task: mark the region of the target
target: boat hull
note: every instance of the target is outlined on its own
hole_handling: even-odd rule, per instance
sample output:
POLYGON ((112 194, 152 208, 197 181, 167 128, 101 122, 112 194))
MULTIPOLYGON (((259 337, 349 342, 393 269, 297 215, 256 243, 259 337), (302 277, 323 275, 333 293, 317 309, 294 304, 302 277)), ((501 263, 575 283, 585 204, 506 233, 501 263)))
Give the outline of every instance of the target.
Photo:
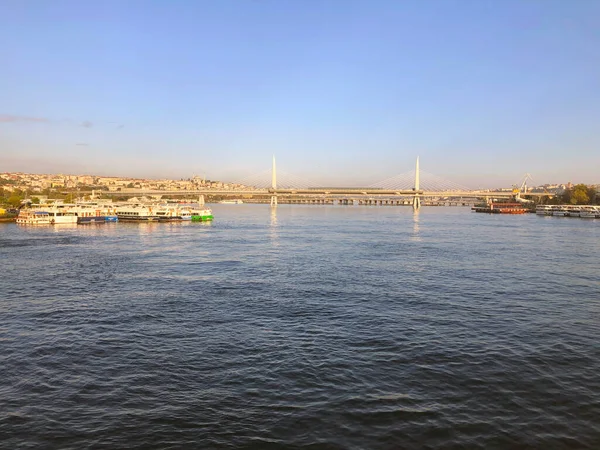
POLYGON ((212 216, 214 215, 192 215, 191 217, 191 221, 193 222, 197 222, 212 221, 214 217, 212 216))
POLYGON ((158 222, 160 221, 158 217, 154 216, 146 216, 128 217, 118 216, 118 221, 121 222, 158 222))
POLYGON ((482 205, 473 207, 472 210, 478 213, 499 214, 524 214, 528 212, 525 208, 518 204, 500 203, 491 203, 493 204, 482 205))
POLYGON ((106 221, 106 217, 102 216, 92 216, 90 217, 79 217, 78 219, 78 223, 81 224, 103 223, 107 222, 106 221))

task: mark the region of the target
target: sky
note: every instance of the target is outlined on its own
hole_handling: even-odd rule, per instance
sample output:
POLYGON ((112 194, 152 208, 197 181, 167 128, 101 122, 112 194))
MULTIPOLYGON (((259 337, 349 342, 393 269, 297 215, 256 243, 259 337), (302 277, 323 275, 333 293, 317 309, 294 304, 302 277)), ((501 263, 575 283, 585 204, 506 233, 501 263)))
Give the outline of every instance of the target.
POLYGON ((3 0, 0 26, 0 172, 77 173, 158 178, 188 178, 195 175, 235 182, 269 170, 273 154, 279 171, 326 185, 364 186, 411 170, 418 155, 422 170, 473 188, 518 185, 526 172, 532 174, 533 184, 575 182, 600 183, 600 0, 210 0, 121 1, 3 0))

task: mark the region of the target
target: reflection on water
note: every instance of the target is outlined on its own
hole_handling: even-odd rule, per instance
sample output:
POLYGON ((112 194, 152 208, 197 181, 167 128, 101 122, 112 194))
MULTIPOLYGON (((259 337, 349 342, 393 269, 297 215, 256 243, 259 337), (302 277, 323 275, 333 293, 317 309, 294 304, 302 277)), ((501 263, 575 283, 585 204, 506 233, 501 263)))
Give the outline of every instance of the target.
POLYGON ((64 231, 76 229, 78 227, 78 223, 66 223, 64 224, 54 224, 50 225, 55 232, 60 233, 64 231))
POLYGON ((277 208, 275 207, 271 207, 270 210, 270 223, 269 234, 273 245, 277 246, 278 244, 278 234, 277 230, 278 226, 277 213, 277 208))
POLYGON ((411 237, 410 236, 410 240, 415 242, 419 242, 421 241, 421 237, 419 233, 420 228, 419 227, 419 223, 420 209, 414 209, 413 212, 413 233, 411 237))

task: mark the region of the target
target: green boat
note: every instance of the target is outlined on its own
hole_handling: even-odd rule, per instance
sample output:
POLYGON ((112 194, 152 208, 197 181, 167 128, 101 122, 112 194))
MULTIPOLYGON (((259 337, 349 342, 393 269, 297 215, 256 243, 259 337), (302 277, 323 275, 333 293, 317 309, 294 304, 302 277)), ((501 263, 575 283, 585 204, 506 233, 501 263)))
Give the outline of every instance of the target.
POLYGON ((209 221, 213 220, 213 215, 211 209, 207 208, 202 208, 200 209, 195 209, 191 211, 191 220, 194 222, 200 222, 209 221))

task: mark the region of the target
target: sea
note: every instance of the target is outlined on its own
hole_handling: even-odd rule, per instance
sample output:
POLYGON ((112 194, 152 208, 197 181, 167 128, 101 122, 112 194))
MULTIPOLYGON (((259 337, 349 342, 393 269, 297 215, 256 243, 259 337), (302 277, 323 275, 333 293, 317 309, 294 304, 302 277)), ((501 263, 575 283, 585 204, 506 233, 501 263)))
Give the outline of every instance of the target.
POLYGON ((0 449, 154 448, 159 449, 407 449, 600 448, 600 220, 554 217, 475 214, 465 207, 424 207, 416 213, 409 207, 342 206, 215 204, 213 223, 122 223, 70 226, 23 226, 0 223, 0 449))

